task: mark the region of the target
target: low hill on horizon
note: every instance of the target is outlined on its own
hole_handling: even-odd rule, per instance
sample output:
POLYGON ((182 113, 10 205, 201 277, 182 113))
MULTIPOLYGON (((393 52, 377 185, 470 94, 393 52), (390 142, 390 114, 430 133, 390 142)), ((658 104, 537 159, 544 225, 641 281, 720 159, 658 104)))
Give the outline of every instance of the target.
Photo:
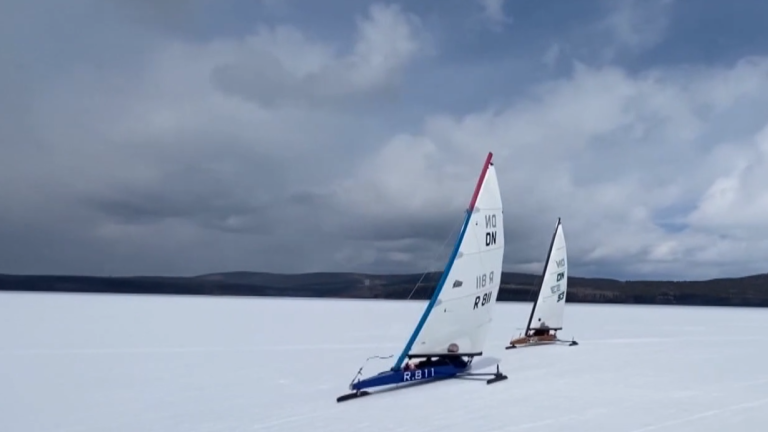
MULTIPOLYGON (((96 293, 255 296, 376 299, 427 299, 432 295, 442 272, 432 272, 425 274, 377 274, 330 272, 287 274, 241 271, 205 274, 191 277, 162 277, 144 276, 122 277, 33 275, 0 275, 0 291, 96 293)), ((713 279, 701 281, 626 281, 604 278, 569 277, 568 302, 700 305, 721 306, 768 306, 768 273, 742 277, 713 279)), ((541 276, 503 271, 499 301, 532 301, 541 276)))

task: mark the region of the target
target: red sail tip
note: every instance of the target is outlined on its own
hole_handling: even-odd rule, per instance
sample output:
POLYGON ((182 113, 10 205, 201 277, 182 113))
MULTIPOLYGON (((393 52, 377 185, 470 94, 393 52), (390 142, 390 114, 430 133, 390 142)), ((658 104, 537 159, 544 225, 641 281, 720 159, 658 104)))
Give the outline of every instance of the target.
POLYGON ((468 209, 470 212, 474 210, 476 203, 482 184, 484 180, 489 166, 492 165, 492 161, 493 153, 489 152, 484 163, 483 168, 479 177, 471 200, 468 209))

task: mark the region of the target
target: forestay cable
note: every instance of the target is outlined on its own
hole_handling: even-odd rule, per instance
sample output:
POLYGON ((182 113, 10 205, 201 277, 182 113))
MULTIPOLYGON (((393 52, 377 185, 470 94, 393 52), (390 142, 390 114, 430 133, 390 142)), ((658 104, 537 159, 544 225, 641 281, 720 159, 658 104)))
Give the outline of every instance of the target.
POLYGON ((350 382, 350 386, 354 383, 357 378, 362 375, 362 372, 367 362, 373 359, 387 359, 391 358, 395 355, 393 354, 392 354, 388 356, 372 356, 367 358, 361 366, 353 378, 350 382))

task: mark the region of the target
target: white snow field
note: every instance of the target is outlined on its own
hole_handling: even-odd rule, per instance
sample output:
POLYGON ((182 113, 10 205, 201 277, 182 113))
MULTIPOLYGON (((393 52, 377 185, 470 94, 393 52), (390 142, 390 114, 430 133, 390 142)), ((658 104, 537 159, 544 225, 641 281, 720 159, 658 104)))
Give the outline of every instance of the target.
MULTIPOLYGON (((377 394, 339 404, 334 398, 348 391, 347 385, 367 356, 399 354, 423 310, 425 302, 2 293, 0 297, 0 432, 302 431, 327 432, 356 431, 524 431, 615 432, 665 431, 720 432, 731 430, 765 432, 768 428, 768 310, 739 308, 589 305, 569 304, 566 308, 564 338, 575 335, 580 346, 539 346, 506 351, 503 347, 527 320, 531 304, 498 303, 485 355, 498 358, 509 379, 489 386, 483 381, 451 380, 377 394)), ((367 376, 391 367, 394 359, 370 361, 364 372, 367 376)))

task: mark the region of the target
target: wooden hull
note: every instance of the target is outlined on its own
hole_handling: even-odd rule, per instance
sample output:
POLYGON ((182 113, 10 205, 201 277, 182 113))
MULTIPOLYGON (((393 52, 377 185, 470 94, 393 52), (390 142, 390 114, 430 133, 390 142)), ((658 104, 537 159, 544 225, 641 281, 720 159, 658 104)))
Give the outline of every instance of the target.
POLYGON ((524 337, 521 337, 514 339, 509 343, 510 347, 526 346, 531 345, 536 345, 544 343, 552 343, 557 341, 556 335, 552 334, 547 334, 547 335, 524 337))
POLYGON ((519 347, 534 346, 543 344, 560 343, 568 343, 569 346, 575 346, 579 344, 573 339, 569 342, 558 339, 556 331, 552 331, 552 333, 541 335, 536 335, 524 336, 511 340, 506 349, 513 349, 519 347))

